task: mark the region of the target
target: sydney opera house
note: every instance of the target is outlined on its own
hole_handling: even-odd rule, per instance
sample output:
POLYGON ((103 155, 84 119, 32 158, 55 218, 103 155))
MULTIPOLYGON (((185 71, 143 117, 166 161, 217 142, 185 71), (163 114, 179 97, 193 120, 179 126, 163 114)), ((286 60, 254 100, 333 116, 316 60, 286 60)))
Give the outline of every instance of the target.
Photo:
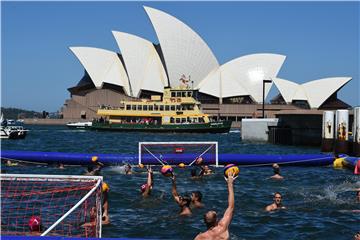
POLYGON ((220 64, 210 48, 202 38, 188 26, 176 18, 162 11, 148 7, 144 7, 159 40, 158 44, 128 33, 113 31, 113 35, 121 52, 117 52, 91 47, 69 47, 85 69, 85 74, 77 85, 68 89, 72 97, 66 101, 62 109, 63 117, 69 119, 91 119, 95 117, 97 109, 101 106, 118 107, 121 100, 127 100, 137 98, 148 98, 153 94, 161 95, 165 87, 176 87, 184 80, 188 81, 191 87, 196 93, 196 97, 202 104, 203 111, 217 118, 239 121, 243 118, 252 117, 261 115, 263 98, 268 95, 270 89, 274 84, 280 93, 266 105, 267 113, 271 114, 279 110, 332 109, 346 108, 350 106, 337 98, 337 92, 350 81, 352 77, 334 77, 314 80, 301 84, 279 78, 278 74, 287 56, 270 53, 257 53, 239 57, 228 62, 220 64))

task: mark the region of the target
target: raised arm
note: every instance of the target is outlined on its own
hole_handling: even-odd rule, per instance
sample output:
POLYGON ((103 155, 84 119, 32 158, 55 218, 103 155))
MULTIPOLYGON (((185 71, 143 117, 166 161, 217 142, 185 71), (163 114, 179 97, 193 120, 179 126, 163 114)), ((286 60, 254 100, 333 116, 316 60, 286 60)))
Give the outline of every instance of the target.
POLYGON ((172 181, 172 194, 174 198, 174 199, 179 205, 180 201, 179 196, 177 192, 176 183, 176 179, 175 174, 171 177, 172 181))
POLYGON ((142 195, 145 197, 149 195, 150 193, 153 182, 153 173, 151 167, 149 167, 148 170, 148 175, 146 188, 142 195))
POLYGON ((220 220, 219 225, 225 227, 223 228, 228 228, 229 224, 230 225, 233 215, 235 204, 234 195, 234 191, 233 186, 234 176, 233 172, 230 172, 227 179, 226 179, 228 187, 228 207, 225 212, 223 218, 220 220))

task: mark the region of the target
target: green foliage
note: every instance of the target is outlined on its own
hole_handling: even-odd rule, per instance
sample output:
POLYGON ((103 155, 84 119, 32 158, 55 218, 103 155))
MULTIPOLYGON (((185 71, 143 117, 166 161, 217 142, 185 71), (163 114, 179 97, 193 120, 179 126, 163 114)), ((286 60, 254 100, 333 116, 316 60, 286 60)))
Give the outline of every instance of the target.
POLYGON ((25 110, 23 109, 11 108, 7 108, 1 107, 1 112, 3 115, 4 119, 14 119, 33 118, 41 118, 43 114, 38 112, 25 110))

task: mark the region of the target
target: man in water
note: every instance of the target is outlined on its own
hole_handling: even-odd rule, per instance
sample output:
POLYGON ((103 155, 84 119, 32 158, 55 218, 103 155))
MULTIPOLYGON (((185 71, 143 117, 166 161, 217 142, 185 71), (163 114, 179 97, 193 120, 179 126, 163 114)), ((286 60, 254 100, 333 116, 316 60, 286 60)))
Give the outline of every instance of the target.
POLYGON ((28 224, 30 232, 30 235, 36 236, 40 236, 42 231, 42 227, 41 220, 39 216, 32 216, 29 220, 28 224))
POLYGON ((283 209, 287 209, 282 205, 282 195, 278 192, 277 191, 274 195, 274 199, 273 197, 274 202, 266 207, 265 210, 269 212, 272 211, 283 209))
POLYGON ((91 160, 91 165, 88 165, 87 169, 87 173, 86 171, 85 175, 90 176, 96 176, 100 175, 100 172, 104 164, 98 161, 98 157, 97 156, 93 156, 91 160))
POLYGON ((179 205, 180 209, 180 211, 179 215, 182 216, 188 216, 192 215, 191 209, 190 208, 191 198, 187 196, 182 197, 177 193, 176 184, 176 178, 174 173, 172 177, 171 176, 172 182, 172 194, 176 203, 179 205))
POLYGON ((234 173, 230 172, 227 179, 226 178, 228 189, 228 207, 225 212, 223 218, 219 221, 217 221, 217 213, 214 211, 210 211, 205 214, 204 219, 206 225, 208 229, 206 232, 198 234, 194 240, 199 240, 206 239, 204 240, 219 239, 229 239, 229 233, 228 228, 231 222, 233 216, 235 204, 233 183, 234 179, 234 173))
POLYGON ((147 183, 142 185, 141 188, 142 196, 144 197, 148 197, 151 193, 151 191, 153 187, 153 173, 151 167, 150 167, 147 169, 148 171, 147 183))
POLYGON ((275 164, 272 165, 274 173, 274 175, 270 177, 271 179, 280 180, 284 179, 284 177, 280 175, 280 169, 279 165, 275 163, 275 164))
POLYGON ((132 168, 130 164, 126 164, 124 167, 125 173, 127 175, 131 175, 132 173, 132 168))
POLYGON ((204 206, 204 204, 202 202, 202 195, 200 191, 195 191, 191 193, 191 205, 196 208, 203 208, 204 206))

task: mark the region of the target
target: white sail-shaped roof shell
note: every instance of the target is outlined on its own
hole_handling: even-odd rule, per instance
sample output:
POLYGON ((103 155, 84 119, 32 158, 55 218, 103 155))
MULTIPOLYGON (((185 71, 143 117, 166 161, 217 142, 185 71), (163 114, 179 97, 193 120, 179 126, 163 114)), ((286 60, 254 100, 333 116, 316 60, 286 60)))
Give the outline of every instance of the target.
POLYGON ((130 82, 132 91, 134 97, 138 97, 141 90, 148 90, 162 93, 164 89, 168 84, 166 73, 160 58, 155 48, 152 43, 144 39, 134 35, 122 32, 113 31, 113 34, 121 51, 123 57, 130 82))
POLYGON ((308 98, 308 102, 312 109, 313 108, 317 108, 321 106, 331 95, 337 91, 348 82, 353 78, 349 77, 334 77, 332 78, 326 78, 312 81, 302 84, 308 98))
POLYGON ((88 47, 70 47, 70 49, 75 55, 88 73, 94 84, 96 88, 100 89, 104 82, 120 86, 122 86, 126 94, 130 95, 129 83, 127 75, 123 65, 117 54, 117 53, 103 49, 88 47))
POLYGON ((171 87, 175 87, 179 86, 180 82, 179 80, 183 74, 187 77, 190 75, 194 88, 198 88, 198 85, 211 71, 219 66, 218 61, 208 46, 200 36, 184 23, 172 16, 159 10, 148 7, 144 7, 153 25, 160 43, 164 57, 171 87))
MULTIPOLYGON (((236 96, 249 95, 257 102, 262 102, 262 85, 264 79, 271 79, 276 77, 286 57, 282 55, 274 54, 264 54, 256 54, 248 55, 238 58, 221 65, 216 71, 212 71, 200 84, 200 92, 202 92, 217 97, 223 97, 221 98, 236 96), (211 83, 217 81, 222 83, 217 85, 221 87, 221 91, 214 88, 215 84, 211 83), (216 80, 216 76, 221 78, 217 79, 216 80), (220 73, 215 73, 217 71, 220 73)), ((271 88, 271 84, 265 84, 265 98, 271 88)))
POLYGON ((276 86, 284 99, 286 103, 291 103, 294 97, 294 96, 301 94, 297 92, 303 92, 302 88, 299 87, 302 85, 284 79, 276 78, 272 78, 273 82, 276 86))
POLYGON ((273 79, 276 86, 287 103, 296 100, 306 100, 311 108, 318 108, 334 93, 352 79, 349 77, 335 77, 331 78, 327 78, 311 81, 300 85, 287 80, 277 78, 273 79))

